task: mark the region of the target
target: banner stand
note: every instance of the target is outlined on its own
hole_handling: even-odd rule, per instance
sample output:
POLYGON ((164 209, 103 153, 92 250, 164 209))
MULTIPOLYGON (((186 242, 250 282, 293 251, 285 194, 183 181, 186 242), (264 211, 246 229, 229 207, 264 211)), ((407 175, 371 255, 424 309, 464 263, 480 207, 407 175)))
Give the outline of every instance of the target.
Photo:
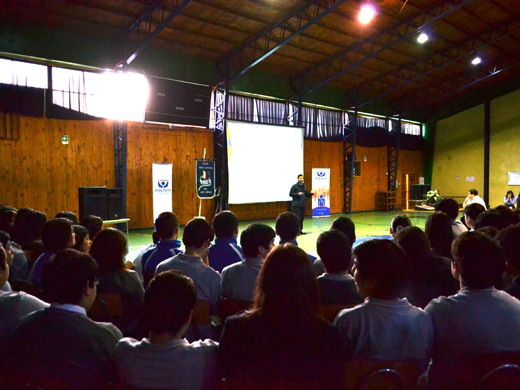
POLYGON ((330 217, 330 168, 312 168, 312 191, 313 195, 312 200, 312 218, 323 217, 330 217))
POLYGON ((202 199, 211 199, 215 197, 215 161, 205 160, 206 154, 206 148, 204 148, 203 159, 200 161, 196 159, 196 176, 195 174, 197 195, 200 199, 199 204, 199 214, 197 218, 205 218, 201 214, 202 199))

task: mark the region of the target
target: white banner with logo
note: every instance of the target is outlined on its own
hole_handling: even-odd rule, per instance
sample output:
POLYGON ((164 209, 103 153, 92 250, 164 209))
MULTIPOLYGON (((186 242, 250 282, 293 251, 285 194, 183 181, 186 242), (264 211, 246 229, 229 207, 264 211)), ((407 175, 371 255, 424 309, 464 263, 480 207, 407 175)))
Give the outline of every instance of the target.
POLYGON ((330 217, 330 168, 312 168, 312 190, 313 194, 312 199, 312 217, 330 217))
POLYGON ((153 196, 153 208, 154 222, 158 215, 167 211, 172 212, 172 164, 167 164, 153 163, 152 166, 153 196))

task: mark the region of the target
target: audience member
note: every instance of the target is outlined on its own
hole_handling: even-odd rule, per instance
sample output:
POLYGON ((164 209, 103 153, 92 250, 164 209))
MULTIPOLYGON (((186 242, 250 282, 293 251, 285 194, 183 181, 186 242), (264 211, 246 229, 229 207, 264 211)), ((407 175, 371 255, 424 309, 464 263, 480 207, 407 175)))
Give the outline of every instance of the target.
POLYGON ((316 381, 316 388, 325 389, 338 389, 344 385, 343 362, 337 330, 318 315, 318 293, 316 280, 306 253, 293 245, 287 244, 274 248, 268 255, 263 265, 259 276, 257 293, 252 310, 240 313, 227 319, 221 338, 218 363, 220 376, 229 380, 241 380, 265 382, 276 381, 316 381))
POLYGON ((363 304, 351 309, 345 309, 338 314, 335 323, 339 330, 347 356, 357 360, 417 360, 423 363, 425 369, 430 359, 433 333, 431 320, 424 311, 410 304, 406 298, 399 299, 399 295, 403 286, 404 276, 404 250, 392 241, 381 239, 374 239, 362 243, 354 249, 354 276, 360 294, 366 298, 363 304))
POLYGON ((347 236, 339 230, 332 229, 323 233, 318 237, 317 244, 317 251, 319 256, 325 267, 325 273, 317 278, 320 295, 320 303, 323 305, 354 305, 363 301, 358 293, 354 279, 348 274, 351 257, 352 244, 347 236))
POLYGON ((30 383, 36 388, 65 388, 73 390, 99 389, 109 382, 116 382, 118 378, 113 359, 113 352, 118 341, 123 335, 113 324, 92 322, 86 315, 96 296, 96 289, 98 266, 91 256, 72 249, 65 249, 56 253, 44 269, 42 279, 42 287, 46 297, 51 303, 50 307, 33 313, 23 318, 11 341, 8 351, 8 369, 14 382, 23 385, 30 383))
POLYGON ((89 230, 89 236, 92 241, 98 233, 102 230, 103 222, 103 221, 100 217, 92 215, 89 215, 82 220, 81 225, 85 227, 89 230))
POLYGON ((242 250, 237 243, 237 239, 239 231, 239 221, 235 214, 228 210, 217 213, 213 219, 213 227, 216 238, 214 244, 211 245, 209 249, 209 265, 216 271, 221 272, 227 266, 242 261, 244 257, 242 250))
POLYGON ((183 338, 190 324, 197 297, 197 289, 191 279, 174 271, 167 271, 159 274, 151 280, 146 291, 143 311, 142 320, 149 332, 148 338, 144 338, 140 341, 130 338, 124 338, 116 345, 116 362, 119 375, 125 384, 134 388, 163 388, 172 388, 174 383, 176 389, 209 389, 216 388, 216 352, 219 344, 211 340, 197 341, 190 344, 187 340, 183 338))
POLYGON ((431 253, 431 246, 426 235, 420 228, 410 226, 402 229, 394 236, 394 241, 403 248, 406 254, 406 289, 404 294, 411 304, 418 307, 423 308, 433 299, 443 295, 448 296, 456 293, 459 289, 458 281, 454 278, 451 272, 451 260, 448 258, 437 256, 431 253))
POLYGON ((475 230, 485 234, 486 235, 491 238, 495 238, 499 231, 493 226, 485 226, 477 229, 475 230))
POLYGON ((450 219, 446 213, 442 212, 436 212, 428 216, 425 225, 425 232, 429 241, 430 242, 433 254, 443 257, 451 258, 451 246, 453 239, 453 231, 452 231, 450 219))
POLYGON ((515 197, 513 191, 509 190, 508 190, 505 197, 504 198, 504 205, 509 208, 512 209, 516 207, 517 199, 517 197, 515 197))
MULTIPOLYGON (((216 314, 217 303, 221 296, 220 274, 212 268, 208 266, 204 259, 207 259, 210 242, 214 239, 214 231, 210 224, 205 220, 201 218, 194 218, 185 226, 182 241, 185 247, 185 253, 180 253, 175 256, 160 263, 156 269, 156 275, 162 272, 170 270, 175 270, 191 278, 197 286, 197 300, 208 302, 210 314, 216 314)), ((190 327, 187 337, 189 341, 193 341, 197 339, 213 338, 213 333, 211 323, 190 327)))
MULTIPOLYGON (((293 245, 298 246, 297 238, 300 233, 300 222, 298 216, 292 212, 284 212, 279 215, 276 220, 275 225, 275 229, 276 233, 280 238, 280 245, 284 245, 288 243, 293 245)), ((316 261, 317 257, 311 253, 307 253, 309 259, 312 263, 316 261)))
POLYGON ((493 210, 489 210, 478 215, 478 216, 475 222, 475 230, 477 230, 484 227, 491 226, 495 228, 499 231, 506 227, 510 226, 510 218, 504 218, 500 213, 493 210))
POLYGON ((12 231, 15 219, 17 214, 17 210, 11 207, 7 206, 0 206, 0 230, 2 230, 8 233, 8 234, 12 234, 12 231))
POLYGON ((16 257, 21 254, 16 251, 21 252, 22 262, 24 259, 26 264, 25 256, 22 251, 16 250, 13 247, 9 234, 5 232, 0 230, 0 246, 4 248, 7 258, 7 263, 9 267, 9 276, 8 281, 5 282, 3 286, 0 286, 0 290, 8 292, 12 291, 22 291, 30 293, 35 293, 34 289, 31 283, 23 279, 18 278, 16 273, 11 274, 11 270, 20 267, 20 259, 16 257), (17 261, 19 263, 15 265, 17 261))
POLYGON ((435 207, 435 211, 437 212, 441 211, 447 214, 450 220, 451 227, 453 234, 453 238, 455 238, 462 233, 468 230, 461 221, 458 220, 459 205, 454 199, 450 198, 443 198, 436 202, 435 207))
POLYGON ((462 207, 464 208, 468 205, 474 203, 476 203, 481 204, 487 211, 487 207, 483 199, 478 195, 478 191, 475 189, 471 189, 468 191, 468 195, 464 201, 462 207))
POLYGON ((251 224, 242 231, 240 238, 240 244, 243 250, 245 256, 245 260, 225 267, 222 273, 222 298, 246 301, 253 301, 259 273, 266 257, 274 246, 275 232, 271 227, 261 224, 251 224))
POLYGON ((74 232, 75 236, 75 244, 72 248, 80 251, 84 253, 88 253, 92 243, 90 239, 88 229, 81 225, 73 225, 74 232))
POLYGON ((142 255, 141 268, 143 273, 144 285, 147 286, 150 280, 154 277, 157 265, 163 261, 176 255, 183 252, 180 248, 182 242, 178 240, 179 234, 179 223, 176 215, 171 212, 164 212, 159 215, 155 221, 155 228, 158 241, 155 247, 148 250, 142 255))
POLYGON ((60 211, 54 218, 54 219, 59 218, 63 218, 67 219, 71 221, 73 225, 78 225, 79 223, 78 217, 77 217, 75 213, 68 211, 60 211))
POLYGON ((127 252, 127 240, 125 235, 119 230, 111 228, 107 228, 98 233, 93 241, 89 253, 96 261, 99 267, 99 275, 100 279, 97 291, 101 299, 106 303, 115 325, 122 331, 124 335, 128 335, 136 328, 138 320, 141 314, 142 306, 144 298, 144 290, 141 282, 135 272, 125 268, 124 263, 127 252))
POLYGON ((505 272, 513 281, 502 290, 517 298, 520 299, 520 277, 519 279, 520 271, 520 228, 519 224, 514 226, 511 226, 500 231, 496 237, 500 244, 506 261, 505 272))
POLYGON ((393 218, 391 222, 390 230, 390 234, 393 239, 397 233, 401 230, 406 227, 412 226, 412 223, 408 216, 403 214, 404 215, 398 215, 393 218))
POLYGON ((41 279, 44 266, 50 261, 51 256, 61 249, 73 248, 75 241, 75 236, 71 221, 63 218, 60 218, 49 221, 44 225, 42 233, 42 239, 45 251, 36 261, 32 267, 29 274, 28 279, 35 287, 39 288, 41 283, 41 279))
POLYGON ((23 242, 23 234, 24 220, 27 215, 33 211, 31 208, 26 207, 20 208, 16 214, 14 222, 12 227, 12 231, 9 233, 12 239, 17 245, 19 249, 22 249, 18 241, 23 242))
POLYGON ((476 230, 475 229, 475 222, 477 218, 481 213, 485 212, 485 207, 478 203, 474 203, 467 205, 464 209, 463 214, 464 212, 464 222, 470 231, 476 230))

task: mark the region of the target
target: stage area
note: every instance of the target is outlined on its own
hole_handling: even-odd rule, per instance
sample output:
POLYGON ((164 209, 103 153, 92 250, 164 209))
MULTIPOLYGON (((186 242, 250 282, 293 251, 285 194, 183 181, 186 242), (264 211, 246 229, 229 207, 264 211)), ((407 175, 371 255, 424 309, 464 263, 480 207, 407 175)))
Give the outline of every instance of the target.
MULTIPOLYGON (((399 209, 398 211, 378 212, 362 212, 345 215, 353 221, 356 227, 356 235, 358 239, 369 237, 389 236, 389 229, 392 218, 398 214, 404 214, 399 209)), ((300 247, 307 251, 316 252, 316 242, 320 233, 329 229, 332 222, 342 214, 335 214, 330 217, 313 219, 309 217, 304 220, 304 230, 307 234, 299 237, 298 242, 300 247)), ((129 232, 129 253, 126 260, 133 260, 138 253, 145 247, 152 243, 152 229, 144 229, 142 230, 133 230, 129 232)), ((263 223, 275 228, 275 219, 268 220, 248 221, 241 221, 239 229, 241 230, 251 223, 263 223)), ((424 229, 425 221, 428 215, 422 215, 417 218, 410 213, 409 216, 414 225, 424 229)), ((182 236, 183 227, 181 227, 181 238, 182 236)), ((278 244, 278 238, 274 241, 278 244)))

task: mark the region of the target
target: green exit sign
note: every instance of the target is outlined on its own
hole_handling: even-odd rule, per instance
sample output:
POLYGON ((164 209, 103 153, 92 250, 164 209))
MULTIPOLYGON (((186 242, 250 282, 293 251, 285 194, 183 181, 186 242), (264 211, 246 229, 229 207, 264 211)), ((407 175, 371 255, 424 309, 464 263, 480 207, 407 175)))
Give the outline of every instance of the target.
POLYGON ((62 135, 61 141, 62 139, 62 144, 64 145, 68 145, 69 143, 69 139, 68 135, 64 135, 63 137, 62 135))

